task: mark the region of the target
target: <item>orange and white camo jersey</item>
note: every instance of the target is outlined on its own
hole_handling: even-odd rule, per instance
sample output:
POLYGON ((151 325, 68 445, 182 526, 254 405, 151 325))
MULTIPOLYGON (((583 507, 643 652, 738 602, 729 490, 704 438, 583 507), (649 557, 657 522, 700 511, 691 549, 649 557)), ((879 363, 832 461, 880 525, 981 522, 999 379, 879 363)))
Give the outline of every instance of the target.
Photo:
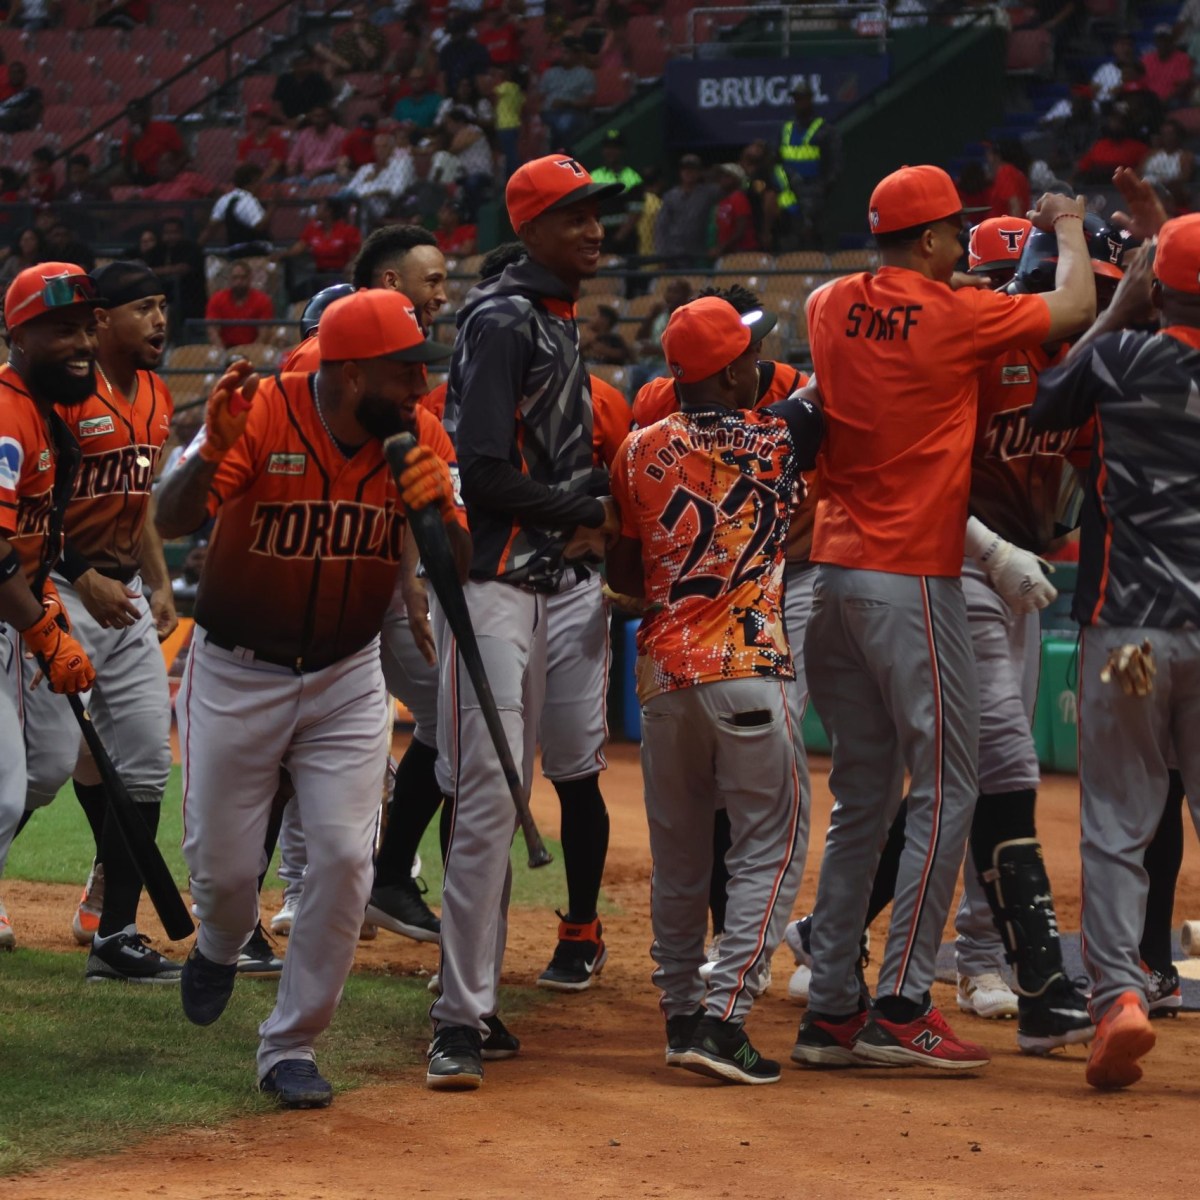
POLYGON ((1076 489, 1075 467, 1087 468, 1093 448, 1094 418, 1078 429, 1035 433, 1030 424, 1030 411, 1037 394, 1039 375, 1064 360, 1068 349, 1065 345, 1051 357, 1041 347, 1008 351, 987 364, 979 375, 979 407, 971 467, 969 512, 1002 537, 1033 553, 1044 554, 1055 537, 1056 518, 1064 506, 1064 495, 1076 489))
POLYGON ((140 567, 143 534, 152 486, 162 448, 169 435, 175 405, 165 382, 151 371, 138 370, 136 396, 131 406, 118 394, 114 395, 97 371, 97 390, 81 406, 56 406, 56 410, 78 442, 83 458, 65 520, 65 535, 72 549, 100 571, 126 581, 135 577, 140 567))
POLYGON ((61 518, 78 459, 65 427, 59 424, 61 440, 57 442, 20 376, 10 365, 0 366, 0 535, 10 542, 19 556, 28 583, 40 586, 39 575, 43 576, 58 559, 62 551, 61 518))
MULTIPOLYGON (((371 439, 347 460, 323 427, 313 399, 313 374, 294 374, 264 381, 256 392, 244 433, 221 462, 212 483, 207 509, 217 518, 197 596, 195 620, 218 644, 244 647, 269 660, 313 671, 358 651, 378 635, 395 587, 406 522, 379 440, 371 439)), ((442 456, 457 479, 455 452, 441 425, 420 406, 415 411, 417 441, 442 456)), ((195 453, 204 436, 201 430, 184 459, 195 453)), ((459 519, 465 525, 465 514, 458 500, 459 519)))
POLYGON ((674 414, 628 436, 612 466, 612 493, 621 513, 622 536, 641 542, 646 601, 663 608, 641 622, 637 645, 645 665, 639 672, 639 698, 644 702, 658 693, 719 680, 764 676, 792 679, 795 673, 782 617, 782 585, 788 528, 803 465, 811 462, 811 451, 796 444, 790 423, 771 413, 722 410, 674 414))

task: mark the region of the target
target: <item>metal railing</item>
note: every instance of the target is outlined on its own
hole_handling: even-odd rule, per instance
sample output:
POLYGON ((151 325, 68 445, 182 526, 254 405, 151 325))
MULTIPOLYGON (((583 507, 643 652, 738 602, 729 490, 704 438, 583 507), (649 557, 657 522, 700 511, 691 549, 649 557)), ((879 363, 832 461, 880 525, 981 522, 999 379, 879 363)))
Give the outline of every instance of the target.
MULTIPOLYGON (((761 43, 772 48, 783 57, 790 57, 804 36, 816 33, 845 34, 844 40, 859 45, 875 43, 878 54, 886 53, 889 24, 888 8, 885 3, 835 4, 724 6, 703 6, 688 11, 686 25, 688 46, 679 48, 696 55, 703 46, 705 54, 711 54, 714 46, 720 44, 715 38, 697 42, 697 33, 707 22, 723 31, 752 19, 766 34, 761 43)), ((754 38, 739 38, 737 44, 740 49, 761 44, 754 38)), ((831 40, 843 39, 823 39, 827 46, 831 40)))

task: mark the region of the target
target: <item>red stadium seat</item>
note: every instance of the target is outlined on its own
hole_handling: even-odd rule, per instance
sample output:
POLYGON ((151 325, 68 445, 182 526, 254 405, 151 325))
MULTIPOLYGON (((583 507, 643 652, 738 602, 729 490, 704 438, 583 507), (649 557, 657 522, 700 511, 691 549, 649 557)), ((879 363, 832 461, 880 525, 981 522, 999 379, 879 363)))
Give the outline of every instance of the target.
POLYGON ((634 79, 633 73, 619 66, 614 67, 606 65, 596 72, 596 90, 593 104, 597 108, 614 108, 625 102, 633 93, 634 79))
POLYGON ((87 109, 77 103, 49 104, 44 112, 41 128, 46 134, 56 136, 60 144, 65 145, 81 136, 89 130, 90 126, 86 119, 87 109))
POLYGON ((1028 74, 1047 75, 1053 70, 1053 37, 1049 31, 1042 29, 1013 31, 1009 37, 1005 69, 1008 74, 1028 74))
POLYGON ((27 166, 34 150, 44 145, 48 144, 49 140, 43 130, 35 130, 11 134, 9 140, 8 162, 23 168, 27 166))
POLYGON ((250 75, 243 80, 242 87, 242 96, 243 104, 247 110, 255 104, 263 103, 270 104, 276 81, 273 75, 250 75))
POLYGON ((634 74, 639 81, 651 81, 661 78, 664 73, 669 51, 662 22, 659 18, 650 16, 632 17, 629 23, 629 42, 632 52, 632 67, 634 74))
POLYGON ((159 29, 170 29, 182 32, 191 30, 206 23, 203 8, 197 4, 189 4, 179 0, 173 2, 156 4, 154 11, 154 26, 159 29))
POLYGON ((90 107, 115 103, 121 98, 121 88, 117 81, 105 75, 96 75, 89 72, 73 78, 70 85, 70 101, 76 105, 90 107))
POLYGON ((197 135, 195 156, 196 170, 214 180, 226 182, 230 180, 237 162, 237 145, 241 131, 227 128, 210 128, 201 130, 197 135))

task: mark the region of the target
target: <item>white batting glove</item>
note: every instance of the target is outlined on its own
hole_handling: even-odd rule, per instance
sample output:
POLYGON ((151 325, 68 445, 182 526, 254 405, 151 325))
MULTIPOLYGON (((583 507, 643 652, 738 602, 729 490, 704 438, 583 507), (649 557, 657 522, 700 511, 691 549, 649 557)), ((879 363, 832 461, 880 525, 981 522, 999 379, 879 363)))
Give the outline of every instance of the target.
POLYGON ((1008 542, 972 516, 968 522, 966 541, 967 552, 986 574, 989 582, 1015 613, 1026 614, 1044 609, 1057 598, 1058 594, 1046 575, 1054 569, 1041 558, 1008 542))

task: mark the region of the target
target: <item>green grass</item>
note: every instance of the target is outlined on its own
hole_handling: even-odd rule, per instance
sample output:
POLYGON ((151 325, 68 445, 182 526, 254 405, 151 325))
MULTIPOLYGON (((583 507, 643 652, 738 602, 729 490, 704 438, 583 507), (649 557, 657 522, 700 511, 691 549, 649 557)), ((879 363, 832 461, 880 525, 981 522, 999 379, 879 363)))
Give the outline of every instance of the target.
MULTIPOLYGON (((11 848, 6 877, 43 882, 83 885, 92 861, 95 843, 70 785, 66 786, 52 805, 38 811, 11 848)), ((543 868, 529 870, 523 839, 517 836, 512 849, 513 875, 512 904, 529 907, 565 908, 567 896, 560 843, 546 839, 555 861, 543 868)), ((186 887, 187 873, 180 850, 182 810, 180 768, 173 765, 164 798, 158 843, 179 887, 186 887)), ((429 886, 428 901, 436 907, 442 886, 441 858, 438 843, 438 819, 433 820, 421 843, 422 875, 429 886)), ((283 886, 272 871, 267 880, 267 887, 283 886)), ((603 901, 601 911, 613 911, 603 901)))
MULTIPOLYGON (((0 1083, 5 1115, 0 1130, 0 1176, 31 1170, 57 1159, 95 1155, 98 1146, 120 1149, 132 1139, 180 1126, 209 1127, 238 1116, 272 1111, 272 1103, 254 1090, 257 1026, 274 1004, 276 987, 264 981, 239 981, 227 1011, 217 1024, 203 1029, 190 1025, 181 1015, 178 988, 83 984, 79 956, 21 949, 0 959, 0 1025, 4 1030, 0 1083)), ((319 1065, 338 1092, 378 1079, 415 1071, 427 1037, 429 996, 422 981, 362 974, 351 977, 331 1028, 318 1043, 319 1065)), ((505 1015, 530 1007, 533 989, 505 991, 505 1015)))

